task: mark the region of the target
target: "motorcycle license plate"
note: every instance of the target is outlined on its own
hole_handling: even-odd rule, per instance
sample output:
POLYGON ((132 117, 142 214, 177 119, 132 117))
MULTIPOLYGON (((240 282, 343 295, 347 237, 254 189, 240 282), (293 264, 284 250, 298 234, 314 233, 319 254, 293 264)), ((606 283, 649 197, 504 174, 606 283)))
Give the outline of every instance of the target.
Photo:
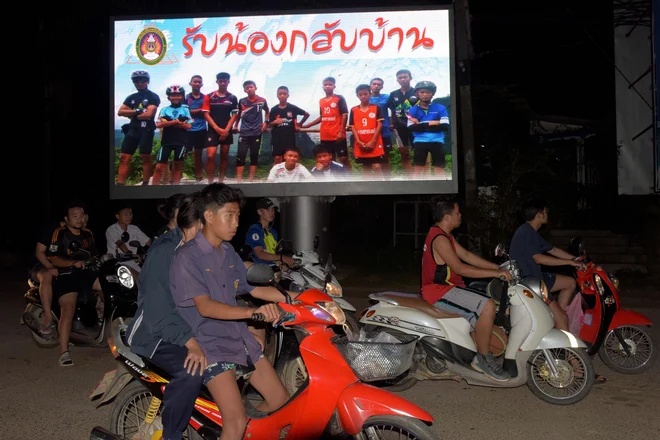
POLYGON ((107 372, 90 394, 89 397, 91 399, 96 396, 104 394, 107 389, 108 385, 112 382, 118 370, 112 370, 107 372))

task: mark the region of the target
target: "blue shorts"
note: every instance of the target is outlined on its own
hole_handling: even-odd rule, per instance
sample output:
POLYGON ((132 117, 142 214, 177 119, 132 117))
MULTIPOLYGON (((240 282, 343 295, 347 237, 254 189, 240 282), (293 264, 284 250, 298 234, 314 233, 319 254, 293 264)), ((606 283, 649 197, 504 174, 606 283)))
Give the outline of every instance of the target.
POLYGON ((548 273, 544 272, 542 275, 543 280, 546 285, 549 292, 551 292, 554 285, 556 281, 556 274, 552 273, 548 273))

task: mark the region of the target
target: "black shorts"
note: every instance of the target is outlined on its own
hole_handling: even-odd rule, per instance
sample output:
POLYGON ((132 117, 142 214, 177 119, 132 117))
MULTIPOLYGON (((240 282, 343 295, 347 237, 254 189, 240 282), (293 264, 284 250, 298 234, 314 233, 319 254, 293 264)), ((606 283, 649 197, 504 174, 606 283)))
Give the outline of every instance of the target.
POLYGON ((413 140, 413 136, 411 131, 405 126, 401 125, 402 126, 394 126, 401 141, 401 145, 398 145, 398 148, 404 147, 408 147, 412 146, 413 140))
POLYGON ((325 146, 332 152, 333 158, 340 157, 348 157, 348 148, 346 139, 338 139, 333 141, 325 140, 321 140, 320 144, 325 146))
POLYGON ((248 151, 250 155, 250 166, 258 166, 258 159, 260 151, 262 137, 261 135, 255 136, 250 136, 240 135, 238 141, 238 150, 236 160, 236 166, 244 166, 248 151))
POLYGON ((91 297, 93 285, 96 279, 96 274, 91 271, 84 271, 77 269, 60 269, 62 271, 58 277, 53 280, 53 299, 57 301, 61 297, 69 293, 76 292, 81 297, 91 297))
POLYGON ((154 130, 146 128, 132 128, 128 130, 122 142, 121 151, 124 154, 128 154, 132 155, 139 149, 139 154, 151 154, 153 148, 154 130))
POLYGON ((207 130, 200 130, 198 131, 189 131, 187 134, 187 140, 186 149, 188 153, 194 150, 201 150, 205 148, 207 143, 207 130))
POLYGON ((220 135, 212 128, 207 130, 207 138, 206 147, 215 147, 219 145, 229 145, 233 144, 233 135, 231 131, 225 139, 220 139, 220 135))
POLYGON ((444 143, 436 142, 415 142, 413 150, 413 165, 418 166, 425 166, 426 164, 428 154, 431 154, 432 166, 442 168, 445 166, 445 160, 444 143))
POLYGON ((377 156, 379 157, 361 158, 355 158, 355 161, 360 164, 365 165, 369 165, 383 163, 385 162, 385 157, 383 156, 377 156))
POLYGON ((278 156, 283 156, 286 148, 292 146, 296 146, 295 142, 294 141, 293 145, 283 142, 279 142, 281 143, 271 143, 272 151, 272 155, 273 157, 278 156))
POLYGON ((166 145, 161 147, 157 156, 157 162, 165 164, 168 163, 171 153, 174 152, 174 161, 181 161, 185 158, 187 151, 186 146, 182 145, 166 145))
POLYGON ((384 136, 382 137, 383 143, 383 147, 386 154, 389 154, 393 149, 391 138, 390 136, 384 136))

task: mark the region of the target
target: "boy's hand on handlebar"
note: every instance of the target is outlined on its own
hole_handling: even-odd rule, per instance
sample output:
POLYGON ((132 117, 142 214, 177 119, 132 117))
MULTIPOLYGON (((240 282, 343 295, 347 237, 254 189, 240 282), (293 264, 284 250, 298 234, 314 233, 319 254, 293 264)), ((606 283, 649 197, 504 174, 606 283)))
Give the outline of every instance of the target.
POLYGON ((587 267, 586 264, 581 261, 574 260, 570 260, 570 263, 571 265, 579 270, 585 271, 587 267))
POLYGON ((272 322, 280 318, 280 313, 276 304, 270 303, 262 306, 255 310, 252 310, 253 313, 261 313, 264 317, 263 321, 268 322, 272 322))
POLYGON ((289 268, 292 268, 296 266, 296 264, 295 260, 291 257, 283 255, 282 254, 281 259, 282 263, 286 264, 289 268))
POLYGON ((512 280, 512 274, 508 271, 510 270, 500 269, 498 272, 498 278, 504 281, 506 281, 508 282, 512 280))

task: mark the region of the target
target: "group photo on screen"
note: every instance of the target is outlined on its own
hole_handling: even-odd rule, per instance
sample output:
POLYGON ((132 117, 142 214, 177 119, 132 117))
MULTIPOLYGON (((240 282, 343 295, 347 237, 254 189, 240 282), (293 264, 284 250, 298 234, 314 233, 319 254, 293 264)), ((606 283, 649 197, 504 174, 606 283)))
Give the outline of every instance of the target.
POLYGON ((279 183, 438 180, 452 180, 451 83, 447 10, 433 10, 424 23, 411 27, 404 12, 352 13, 323 15, 235 17, 115 22, 114 122, 114 178, 116 186, 199 185, 220 181, 228 183, 279 183))

